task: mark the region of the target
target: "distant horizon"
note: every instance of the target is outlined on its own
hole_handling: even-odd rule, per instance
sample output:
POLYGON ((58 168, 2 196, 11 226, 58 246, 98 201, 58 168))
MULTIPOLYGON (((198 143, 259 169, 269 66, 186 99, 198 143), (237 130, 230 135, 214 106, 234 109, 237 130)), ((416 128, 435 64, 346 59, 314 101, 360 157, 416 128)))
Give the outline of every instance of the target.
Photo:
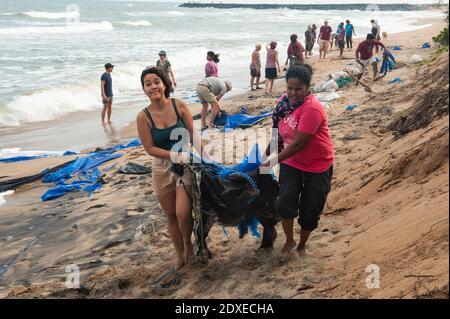
MULTIPOLYGON (((217 3, 223 2, 221 3, 252 4, 336 4, 336 1, 324 0, 317 0, 315 1, 305 0, 241 0, 195 0, 178 1, 174 0, 165 1, 161 0, 131 0, 133 1, 125 0, 114 0, 112 1, 131 2, 160 2, 183 3, 187 2, 210 3, 212 2, 217 3)), ((388 0, 378 0, 374 1, 366 0, 347 0, 345 1, 339 1, 338 4, 407 4, 418 5, 427 4, 425 5, 434 4, 438 4, 439 0, 423 0, 419 1, 415 0, 396 0, 392 1, 388 0)), ((448 6, 448 2, 443 2, 443 4, 448 6)))

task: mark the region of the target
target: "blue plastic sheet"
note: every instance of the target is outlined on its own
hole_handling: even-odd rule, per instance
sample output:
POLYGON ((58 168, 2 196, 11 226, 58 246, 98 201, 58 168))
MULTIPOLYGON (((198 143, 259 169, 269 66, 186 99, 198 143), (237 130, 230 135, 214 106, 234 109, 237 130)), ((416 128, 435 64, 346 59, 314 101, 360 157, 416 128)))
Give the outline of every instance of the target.
MULTIPOLYGON (((142 144, 139 138, 136 138, 126 144, 120 144, 104 149, 100 152, 96 152, 97 153, 110 153, 110 154, 119 150, 121 150, 132 147, 138 147, 142 145, 142 144)), ((90 154, 94 154, 95 152, 94 152, 90 154)))
POLYGON ((36 159, 45 157, 48 155, 43 155, 39 156, 19 156, 8 158, 0 158, 0 163, 10 163, 24 161, 36 159))
POLYGON ((57 182, 60 180, 71 178, 73 174, 80 170, 85 164, 87 160, 87 157, 78 157, 75 161, 68 165, 55 172, 48 174, 44 176, 43 181, 45 183, 57 182))
POLYGON ((396 62, 395 56, 390 52, 386 50, 385 50, 383 54, 383 60, 380 72, 381 73, 387 74, 388 71, 390 71, 394 70, 396 62))
POLYGON ((96 190, 102 187, 101 178, 101 173, 98 168, 98 166, 106 162, 122 156, 122 154, 106 154, 103 152, 98 153, 92 153, 87 156, 78 158, 72 163, 53 173, 50 173, 44 176, 43 182, 48 183, 54 182, 57 186, 51 189, 50 189, 41 197, 42 201, 46 201, 58 198, 69 192, 82 189, 90 194, 96 190), (67 184, 65 181, 74 177, 76 173, 79 179, 67 184))
POLYGON ((247 223, 245 220, 241 221, 236 227, 238 228, 239 232, 239 238, 242 239, 247 234, 249 229, 250 229, 254 237, 260 238, 260 234, 257 228, 258 224, 259 226, 259 222, 256 217, 252 217, 247 223))
MULTIPOLYGON (((11 163, 25 161, 53 156, 55 155, 50 155, 44 154, 42 155, 37 155, 25 156, 21 155, 12 157, 4 158, 0 158, 0 163, 11 163)), ((78 154, 75 152, 69 151, 67 151, 63 153, 63 156, 74 155, 78 154)))
POLYGON ((429 42, 427 42, 422 45, 422 49, 427 49, 431 47, 431 46, 429 42))
POLYGON ((71 151, 67 151, 63 153, 63 156, 77 155, 79 153, 71 151))
POLYGON ((389 84, 401 83, 399 82, 403 81, 398 77, 395 77, 394 79, 389 82, 389 84))
POLYGON ((77 184, 72 184, 74 185, 59 185, 56 187, 48 190, 45 194, 41 196, 42 201, 46 201, 55 199, 65 195, 66 194, 75 190, 79 190, 82 188, 81 185, 77 184))
POLYGON ((259 150, 259 145, 255 144, 251 150, 248 156, 245 157, 241 163, 233 166, 224 166, 217 164, 218 168, 217 175, 224 178, 236 172, 247 173, 256 169, 259 168, 262 162, 261 162, 259 150))
POLYGON ((347 111, 351 111, 355 109, 357 106, 358 108, 358 104, 352 104, 345 107, 346 112, 347 111))
POLYGON ((259 115, 252 116, 252 115, 241 114, 237 114, 229 116, 227 122, 225 126, 225 129, 233 129, 238 127, 242 128, 246 128, 255 125, 260 122, 266 118, 271 116, 273 112, 269 111, 271 112, 266 112, 259 115))

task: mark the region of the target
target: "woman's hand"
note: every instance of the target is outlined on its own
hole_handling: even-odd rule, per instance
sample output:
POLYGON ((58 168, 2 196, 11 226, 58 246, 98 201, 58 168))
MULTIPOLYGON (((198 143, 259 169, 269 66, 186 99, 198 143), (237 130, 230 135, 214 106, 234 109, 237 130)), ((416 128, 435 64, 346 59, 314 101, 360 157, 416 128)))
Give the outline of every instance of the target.
POLYGON ((173 156, 171 158, 173 163, 176 164, 180 164, 178 165, 184 166, 184 164, 189 163, 189 159, 190 159, 188 154, 184 152, 180 153, 177 153, 173 154, 172 152, 173 156))
POLYGON ((264 162, 259 166, 264 167, 270 167, 270 163, 271 164, 269 160, 264 162))

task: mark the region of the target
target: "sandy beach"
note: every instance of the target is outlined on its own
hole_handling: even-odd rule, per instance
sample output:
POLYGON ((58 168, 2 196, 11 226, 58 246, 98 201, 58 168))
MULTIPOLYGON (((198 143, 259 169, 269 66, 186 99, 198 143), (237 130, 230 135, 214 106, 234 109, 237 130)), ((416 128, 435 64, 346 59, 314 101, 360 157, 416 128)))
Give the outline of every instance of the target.
MULTIPOLYGON (((449 225, 448 98, 446 115, 434 118, 427 126, 395 137, 391 124, 417 103, 426 91, 443 84, 448 93, 448 51, 438 56, 435 48, 421 49, 422 43, 431 41, 445 25, 444 19, 427 19, 419 21, 428 28, 417 31, 388 35, 385 45, 389 48, 400 46, 402 50, 394 52, 398 66, 383 79, 371 85, 372 93, 366 92, 362 86, 351 84, 340 90, 341 97, 331 102, 326 111, 335 148, 335 160, 332 190, 317 230, 313 233, 303 256, 294 255, 282 265, 276 257, 285 239, 281 226, 277 224, 278 236, 273 251, 257 251, 260 240, 250 234, 240 240, 236 228, 227 228, 227 236, 220 225, 215 225, 209 234, 208 245, 214 255, 207 265, 187 265, 181 269, 180 283, 164 289, 156 287, 151 283, 168 270, 174 257, 174 249, 167 231, 165 218, 151 187, 151 175, 122 175, 113 169, 104 174, 105 185, 89 197, 83 192, 74 192, 53 201, 42 202, 40 196, 50 187, 39 181, 18 188, 0 208, 0 298, 329 298, 448 298, 449 254, 449 225), (81 272, 81 289, 65 289, 66 266, 76 264, 81 272), (366 280, 374 264, 380 269, 380 288, 369 289, 366 280), (417 53, 425 59, 421 64, 412 64, 410 58, 417 53), (345 106, 358 104, 352 111, 346 111, 345 106), (401 79, 401 83, 389 84, 396 77, 401 79)), ((54 167, 74 157, 59 157, 0 165, 0 181, 40 173, 45 167, 54 167)), ((275 107, 276 98, 266 98, 260 90, 233 97, 222 102, 221 107, 231 114, 238 113, 241 106, 247 106, 252 115, 275 107)), ((341 60, 337 50, 332 51, 325 62, 317 62, 317 56, 307 59, 314 69, 313 83, 328 79, 329 74, 343 70, 354 58, 354 52, 346 49, 341 60)), ((130 161, 149 167, 152 161, 143 148, 129 148, 119 151, 125 155, 101 166, 116 164, 116 168, 130 161)), ((137 137, 135 122, 120 130, 120 138, 108 142, 112 143, 137 137)), ((215 129, 207 135, 207 143, 221 140, 223 132, 215 129)), ((284 79, 276 81, 276 95, 280 96, 284 89, 284 79)), ((270 118, 257 125, 263 128, 271 128, 270 118)), ((199 112, 199 105, 191 105, 193 115, 199 112)), ((370 76, 366 74, 365 81, 368 85, 370 76)))

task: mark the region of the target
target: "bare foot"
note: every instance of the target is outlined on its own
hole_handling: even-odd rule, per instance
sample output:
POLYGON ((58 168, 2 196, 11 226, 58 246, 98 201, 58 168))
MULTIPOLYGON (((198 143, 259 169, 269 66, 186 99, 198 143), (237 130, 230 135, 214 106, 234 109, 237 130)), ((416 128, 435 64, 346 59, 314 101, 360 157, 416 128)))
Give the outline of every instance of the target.
POLYGON ((193 251, 192 243, 187 244, 189 245, 185 245, 184 250, 184 259, 186 263, 192 258, 194 254, 193 251))
POLYGON ((185 260, 184 256, 178 256, 175 262, 174 261, 173 267, 177 270, 181 269, 186 263, 186 258, 185 260))
POLYGON ((291 241, 293 242, 285 243, 285 244, 280 255, 280 260, 281 262, 285 262, 288 258, 290 255, 290 254, 296 245, 296 243, 295 241, 291 241))
POLYGON ((306 253, 305 246, 300 246, 300 243, 297 247, 297 249, 296 249, 299 256, 300 257, 304 256, 306 253))

